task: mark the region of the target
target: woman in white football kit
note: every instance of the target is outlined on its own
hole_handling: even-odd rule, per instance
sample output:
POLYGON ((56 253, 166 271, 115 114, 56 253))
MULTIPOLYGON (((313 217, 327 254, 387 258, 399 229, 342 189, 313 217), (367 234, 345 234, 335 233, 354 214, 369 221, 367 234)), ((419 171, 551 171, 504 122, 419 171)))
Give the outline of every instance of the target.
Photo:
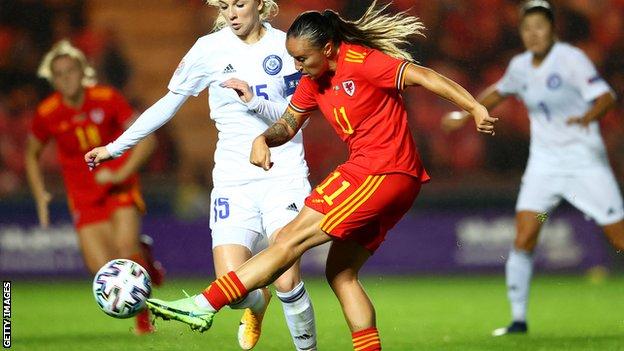
MULTIPOLYGON (((170 92, 144 112, 132 126, 114 142, 94 149, 85 155, 85 159, 93 168, 106 159, 118 156, 171 119, 190 95, 196 96, 205 89, 209 89, 210 118, 216 122, 218 137, 213 174, 214 186, 211 196, 210 226, 212 231, 214 264, 216 276, 221 276, 239 266, 268 245, 268 238, 296 216, 310 190, 307 165, 305 161, 302 137, 300 133, 290 142, 272 151, 276 166, 267 172, 249 163, 249 153, 253 139, 265 130, 283 114, 300 77, 285 47, 285 33, 270 26, 266 20, 277 12, 277 4, 272 0, 209 0, 209 4, 220 9, 214 32, 199 39, 181 61, 168 86, 170 92)), ((298 262, 275 282, 277 296, 282 302, 287 323, 297 350, 314 350, 316 346, 316 332, 312 304, 301 280, 298 262)), ((255 346, 260 335, 262 319, 270 298, 270 292, 265 288, 253 292, 232 308, 245 309, 239 329, 238 337, 241 348, 250 349, 255 346)))
MULTIPOLYGON (((614 94, 607 83, 600 77, 592 63, 579 48, 555 40, 553 11, 549 3, 543 0, 532 0, 525 3, 522 9, 520 33, 527 51, 514 57, 511 61, 503 78, 483 94, 480 102, 490 110, 504 100, 507 96, 514 95, 523 101, 529 112, 531 132, 531 140, 529 160, 523 177, 516 206, 516 238, 506 264, 506 276, 508 292, 512 313, 512 324, 494 331, 494 336, 527 332, 526 313, 529 288, 533 267, 532 254, 536 245, 545 214, 550 212, 564 199, 600 225, 608 239, 617 250, 624 250, 624 208, 618 185, 609 165, 598 122, 615 103, 614 94)), ((442 126, 448 130, 459 128, 468 117, 455 112, 446 115, 442 126)))

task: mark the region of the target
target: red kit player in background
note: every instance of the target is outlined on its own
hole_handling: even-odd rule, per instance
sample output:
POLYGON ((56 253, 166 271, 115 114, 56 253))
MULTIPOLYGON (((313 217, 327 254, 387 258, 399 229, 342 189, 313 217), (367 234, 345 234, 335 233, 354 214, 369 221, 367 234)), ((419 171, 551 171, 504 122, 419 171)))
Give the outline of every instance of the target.
MULTIPOLYGON (((149 237, 140 238, 141 216, 145 209, 139 186, 138 170, 155 148, 155 138, 148 138, 136 147, 133 153, 112 161, 96 172, 92 172, 84 165, 83 154, 93 147, 114 140, 132 121, 134 111, 120 93, 111 87, 95 85, 95 72, 88 64, 84 54, 67 41, 60 41, 44 57, 38 71, 39 76, 48 80, 56 91, 38 106, 26 147, 25 162, 28 179, 36 204, 40 225, 45 228, 50 222, 48 208, 51 196, 46 190, 43 174, 38 162, 40 154, 48 141, 55 140, 70 208, 85 263, 89 271, 94 274, 108 261, 117 258, 129 258, 145 267, 155 285, 161 285, 163 274, 161 266, 154 262, 149 251, 149 237)), ((135 333, 144 334, 153 331, 147 310, 137 316, 135 333)))
MULTIPOLYGON (((494 118, 461 86, 431 70, 415 64, 410 54, 398 48, 410 35, 419 34, 423 27, 417 18, 403 14, 387 15, 373 3, 362 18, 353 22, 345 21, 334 11, 302 13, 288 30, 286 46, 303 78, 282 118, 253 141, 250 162, 267 170, 271 168, 270 148, 284 144, 294 136, 314 109, 319 109, 349 147, 349 159, 326 178, 306 200, 306 205, 296 218, 282 229, 271 246, 235 270, 219 278, 200 294, 176 301, 148 300, 148 306, 156 315, 181 321, 200 331, 209 329, 215 312, 246 295, 248 291, 268 285, 285 271, 309 248, 332 241, 326 265, 326 275, 329 283, 340 302, 352 335, 354 350, 381 350, 381 344, 376 325, 374 308, 358 280, 358 271, 384 240, 386 234, 411 207, 423 183, 429 180, 416 149, 407 124, 407 114, 400 91, 409 86, 420 86, 452 102, 473 116, 479 133, 494 134, 494 118)), ((100 159, 90 159, 92 165, 99 165, 100 159)))

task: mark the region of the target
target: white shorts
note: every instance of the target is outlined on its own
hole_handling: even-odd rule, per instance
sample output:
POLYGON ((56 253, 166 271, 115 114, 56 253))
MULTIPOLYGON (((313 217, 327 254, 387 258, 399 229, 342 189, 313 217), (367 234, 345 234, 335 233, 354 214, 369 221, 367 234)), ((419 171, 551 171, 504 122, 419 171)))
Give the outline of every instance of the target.
POLYGON ((239 186, 216 187, 212 190, 211 199, 210 225, 212 238, 212 247, 229 244, 237 244, 246 246, 254 255, 268 246, 269 238, 277 229, 282 227, 295 218, 304 205, 305 198, 309 195, 311 188, 307 178, 281 178, 255 181, 239 186))
POLYGON ((606 167, 598 167, 580 171, 556 173, 552 172, 542 172, 527 170, 523 176, 515 211, 550 212, 564 199, 587 216, 593 218, 598 225, 603 226, 615 223, 624 218, 624 207, 622 197, 616 180, 610 168, 606 167))

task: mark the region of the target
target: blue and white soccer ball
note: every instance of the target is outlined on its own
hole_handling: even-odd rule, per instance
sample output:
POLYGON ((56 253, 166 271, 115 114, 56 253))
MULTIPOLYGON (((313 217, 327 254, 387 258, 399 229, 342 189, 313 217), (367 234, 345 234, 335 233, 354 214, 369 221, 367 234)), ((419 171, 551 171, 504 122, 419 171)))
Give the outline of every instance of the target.
POLYGON ((105 264, 96 274, 93 281, 93 291, 95 299, 102 311, 111 316, 117 318, 128 318, 134 316, 144 309, 146 305, 146 301, 151 294, 151 280, 146 270, 136 262, 125 259, 115 259, 105 264))

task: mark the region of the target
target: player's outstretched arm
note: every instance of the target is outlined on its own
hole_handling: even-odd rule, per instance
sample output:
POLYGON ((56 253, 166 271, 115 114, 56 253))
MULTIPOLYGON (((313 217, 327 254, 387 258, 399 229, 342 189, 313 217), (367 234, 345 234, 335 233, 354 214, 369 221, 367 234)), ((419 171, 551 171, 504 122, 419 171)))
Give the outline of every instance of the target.
POLYGON ((270 159, 270 147, 276 147, 284 144, 293 138, 308 118, 309 114, 301 114, 289 108, 284 113, 281 118, 253 141, 250 157, 250 162, 255 165, 268 171, 272 166, 270 159))
POLYGON ((97 167, 101 162, 118 157, 123 154, 126 150, 136 145, 147 136, 159 128, 173 118, 173 117, 188 98, 188 96, 169 92, 156 103, 142 113, 136 121, 120 136, 114 141, 103 147, 98 147, 86 153, 84 157, 85 161, 90 168, 97 167))
POLYGON ((469 93, 462 87, 450 79, 428 68, 414 64, 410 64, 406 70, 405 75, 405 86, 421 85, 428 90, 453 103, 474 117, 477 131, 487 134, 494 135, 494 123, 499 119, 490 117, 487 109, 482 105, 469 93))
MULTIPOLYGON (((441 121, 441 128, 448 133, 457 130, 465 125, 466 122, 471 119, 471 115, 465 111, 455 111, 444 114, 441 121)), ((477 100, 481 104, 489 111, 491 111, 503 101, 505 100, 507 96, 501 94, 497 89, 496 85, 494 84, 483 91, 479 96, 477 100)))

